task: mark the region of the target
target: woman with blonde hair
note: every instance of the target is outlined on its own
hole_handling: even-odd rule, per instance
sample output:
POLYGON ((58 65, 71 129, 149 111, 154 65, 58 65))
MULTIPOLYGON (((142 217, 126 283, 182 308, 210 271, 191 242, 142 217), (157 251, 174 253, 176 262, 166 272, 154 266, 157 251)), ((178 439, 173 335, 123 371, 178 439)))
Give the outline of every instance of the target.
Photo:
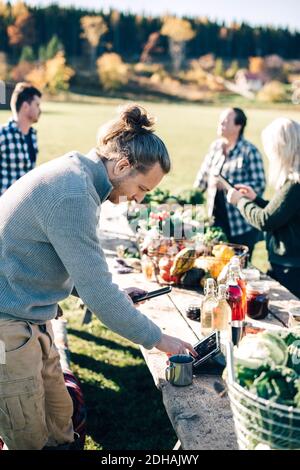
POLYGON ((262 131, 262 141, 265 152, 269 160, 269 181, 276 191, 272 199, 267 201, 258 196, 251 187, 244 185, 236 185, 234 189, 230 190, 227 195, 228 202, 236 205, 247 222, 262 231, 266 232, 266 242, 271 268, 268 273, 270 275, 297 296, 300 297, 300 173, 300 124, 290 119, 284 118, 277 118, 262 131))

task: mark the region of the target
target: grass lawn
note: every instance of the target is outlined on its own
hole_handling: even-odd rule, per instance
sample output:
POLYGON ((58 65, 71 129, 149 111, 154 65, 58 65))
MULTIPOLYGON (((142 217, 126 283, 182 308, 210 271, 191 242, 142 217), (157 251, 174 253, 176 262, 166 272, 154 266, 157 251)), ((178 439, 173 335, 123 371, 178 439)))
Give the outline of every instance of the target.
MULTIPOLYGON (((176 437, 163 407, 160 394, 155 388, 154 384, 138 348, 110 331, 96 319, 89 325, 81 326, 82 313, 73 299, 67 299, 62 305, 69 322, 69 340, 72 357, 72 369, 82 382, 88 409, 88 449, 145 449, 171 449, 176 442, 176 437)), ((210 143, 215 137, 216 125, 221 108, 188 104, 146 103, 145 106, 158 118, 157 131, 167 145, 173 161, 173 170, 165 179, 161 186, 179 191, 191 187, 197 171, 210 143)), ((80 103, 64 103, 48 102, 43 104, 43 114, 37 126, 40 150, 38 164, 42 163, 75 149, 85 153, 95 144, 97 128, 107 120, 113 118, 119 101, 98 99, 90 102, 80 103)), ((297 120, 299 115, 295 106, 284 109, 265 109, 245 108, 249 119, 246 135, 261 151, 260 132, 273 119, 283 115, 297 120)), ((267 264, 264 244, 260 243, 255 252, 255 264, 264 270, 267 264)), ((10 117, 8 112, 0 111, 0 122, 3 123, 10 117)), ((266 195, 272 194, 268 188, 266 195)))

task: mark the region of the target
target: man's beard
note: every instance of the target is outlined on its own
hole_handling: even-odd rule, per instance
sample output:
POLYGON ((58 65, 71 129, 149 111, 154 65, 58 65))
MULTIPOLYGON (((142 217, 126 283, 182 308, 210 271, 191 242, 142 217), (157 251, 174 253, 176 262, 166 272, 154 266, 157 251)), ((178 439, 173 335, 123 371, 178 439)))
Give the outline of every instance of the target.
POLYGON ((123 192, 122 189, 123 183, 125 179, 128 179, 125 177, 118 177, 114 178, 111 178, 110 181, 113 187, 113 189, 109 197, 110 202, 114 203, 115 204, 119 204, 120 202, 124 202, 124 198, 126 197, 123 192))

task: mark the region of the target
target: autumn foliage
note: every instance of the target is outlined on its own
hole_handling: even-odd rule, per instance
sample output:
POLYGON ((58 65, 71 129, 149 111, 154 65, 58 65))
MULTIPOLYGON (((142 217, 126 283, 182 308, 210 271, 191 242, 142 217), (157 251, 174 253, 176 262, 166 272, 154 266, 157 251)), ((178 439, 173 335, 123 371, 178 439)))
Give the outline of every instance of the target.
POLYGON ((115 53, 106 53, 98 58, 97 62, 97 66, 99 78, 102 85, 104 89, 109 90, 109 89, 114 90, 119 88, 123 85, 128 84, 128 69, 127 65, 123 62, 121 57, 115 53))
POLYGON ((27 7, 23 2, 17 2, 12 8, 12 16, 15 22, 7 27, 7 32, 9 39, 9 43, 14 46, 20 46, 33 44, 35 41, 35 36, 34 19, 27 7))
POLYGON ((50 93, 54 94, 58 91, 63 91, 68 89, 69 85, 69 81, 74 74, 74 70, 70 67, 66 65, 66 60, 63 52, 59 51, 54 58, 48 60, 43 64, 36 67, 27 74, 25 78, 35 86, 40 89, 44 90, 45 89, 50 93))

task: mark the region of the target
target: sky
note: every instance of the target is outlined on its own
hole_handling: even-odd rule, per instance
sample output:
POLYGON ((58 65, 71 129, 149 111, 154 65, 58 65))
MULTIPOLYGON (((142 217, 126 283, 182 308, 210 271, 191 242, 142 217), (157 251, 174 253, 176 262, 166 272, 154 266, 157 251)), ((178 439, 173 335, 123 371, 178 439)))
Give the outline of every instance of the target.
POLYGON ((245 1, 239 0, 138 0, 58 0, 55 2, 52 0, 26 0, 26 3, 33 5, 47 5, 51 3, 57 3, 63 6, 72 5, 80 7, 100 9, 108 10, 112 7, 122 11, 130 11, 136 13, 145 13, 153 15, 161 15, 167 12, 180 16, 184 15, 193 16, 206 16, 213 20, 224 21, 229 23, 235 20, 239 22, 244 21, 253 25, 268 25, 288 27, 292 30, 300 30, 300 0, 249 0, 245 1))

